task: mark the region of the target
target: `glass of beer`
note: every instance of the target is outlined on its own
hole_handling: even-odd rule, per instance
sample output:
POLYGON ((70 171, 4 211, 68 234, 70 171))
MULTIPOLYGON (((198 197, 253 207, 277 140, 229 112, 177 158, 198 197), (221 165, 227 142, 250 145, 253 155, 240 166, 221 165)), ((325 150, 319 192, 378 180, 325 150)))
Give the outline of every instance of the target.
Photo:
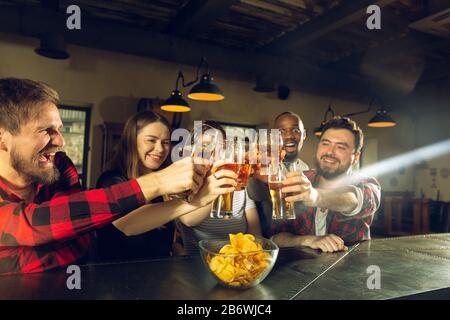
POLYGON ((254 140, 249 140, 248 143, 248 150, 246 154, 248 159, 248 163, 250 164, 250 177, 254 176, 257 173, 258 169, 259 162, 259 158, 258 137, 256 133, 253 139, 254 140))
POLYGON ((294 203, 284 201, 286 195, 281 192, 281 190, 283 187, 283 182, 286 178, 288 171, 286 167, 283 163, 271 164, 268 167, 268 181, 272 204, 272 220, 289 219, 295 219, 296 217, 294 209, 294 203))
POLYGON ((252 165, 249 163, 239 164, 237 183, 236 191, 240 191, 245 189, 247 186, 250 177, 252 172, 252 165))
MULTIPOLYGON (((217 168, 213 168, 212 173, 213 174, 217 171, 224 169, 232 171, 239 175, 240 170, 245 160, 244 146, 241 140, 236 139, 231 140, 225 140, 222 148, 218 148, 216 151, 216 160, 225 160, 225 164, 217 168)), ((213 202, 210 216, 211 218, 230 219, 233 217, 233 197, 234 191, 220 196, 213 202)), ((227 185, 226 187, 231 187, 227 185)))
MULTIPOLYGON (((206 124, 202 123, 201 130, 196 131, 194 130, 191 132, 182 150, 183 157, 202 158, 208 160, 211 164, 214 160, 214 153, 221 135, 220 131, 206 124)), ((182 199, 189 202, 192 195, 192 190, 187 190, 177 194, 170 194, 169 196, 172 198, 182 199)))
POLYGON ((256 138, 252 140, 250 137, 246 137, 243 139, 244 147, 244 160, 242 164, 240 164, 239 168, 236 191, 244 190, 247 186, 250 177, 254 175, 258 161, 258 151, 256 138))
POLYGON ((270 131, 264 130, 260 130, 258 137, 258 145, 257 147, 259 155, 258 158, 258 170, 260 175, 268 175, 268 168, 270 164, 275 164, 281 162, 281 153, 283 146, 283 141, 280 129, 271 129, 270 131))

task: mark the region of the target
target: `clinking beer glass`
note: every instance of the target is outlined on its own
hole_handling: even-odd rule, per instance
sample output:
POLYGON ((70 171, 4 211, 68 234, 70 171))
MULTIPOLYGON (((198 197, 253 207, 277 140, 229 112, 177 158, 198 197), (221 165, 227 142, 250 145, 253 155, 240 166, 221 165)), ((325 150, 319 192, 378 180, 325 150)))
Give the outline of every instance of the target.
POLYGON ((270 131, 264 130, 260 130, 258 137, 258 149, 259 157, 258 170, 260 175, 268 175, 268 168, 270 164, 274 163, 278 163, 281 159, 281 153, 283 146, 283 141, 281 133, 279 129, 271 129, 270 131))
MULTIPOLYGON (((220 139, 220 134, 219 130, 201 122, 199 128, 194 128, 186 142, 182 150, 182 157, 202 158, 208 160, 212 163, 213 162, 214 152, 220 139)), ((177 194, 170 194, 169 196, 172 198, 182 199, 186 201, 190 201, 192 194, 192 190, 188 190, 177 194)))
POLYGON ((258 161, 258 151, 256 137, 247 137, 243 139, 244 159, 243 163, 239 165, 239 169, 238 174, 236 191, 240 191, 245 189, 248 184, 249 178, 254 175, 258 161))
MULTIPOLYGON (((242 141, 236 139, 231 140, 225 140, 221 147, 218 147, 216 151, 216 160, 224 160, 225 164, 213 170, 212 174, 219 170, 224 169, 232 171, 239 175, 239 169, 245 162, 245 147, 242 141)), ((229 219, 232 218, 233 212, 233 192, 232 192, 219 196, 213 203, 210 215, 211 218, 229 219)), ((223 186, 227 188, 231 186, 223 186)))
POLYGON ((268 181, 269 187, 272 203, 272 220, 287 219, 295 219, 296 217, 294 209, 294 203, 284 201, 286 195, 281 192, 281 190, 283 187, 283 182, 286 178, 289 171, 283 163, 279 162, 273 162, 268 167, 268 181))

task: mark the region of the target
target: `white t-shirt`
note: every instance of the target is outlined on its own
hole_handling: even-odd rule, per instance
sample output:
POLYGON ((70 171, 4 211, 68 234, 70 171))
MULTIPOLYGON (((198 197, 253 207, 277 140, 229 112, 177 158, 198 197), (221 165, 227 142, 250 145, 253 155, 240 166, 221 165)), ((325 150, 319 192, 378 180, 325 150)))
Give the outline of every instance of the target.
MULTIPOLYGON (((318 236, 323 236, 327 234, 327 221, 328 209, 316 208, 315 217, 315 235, 318 236)), ((352 216, 357 214, 362 210, 363 202, 363 192, 360 188, 354 187, 355 193, 357 197, 358 203, 357 207, 350 213, 346 215, 348 216, 352 216)))
MULTIPOLYGON (((298 157, 295 161, 296 164, 298 169, 302 171, 307 171, 309 170, 309 166, 302 160, 299 158, 298 157)), ((289 163, 287 160, 286 163, 289 163)))

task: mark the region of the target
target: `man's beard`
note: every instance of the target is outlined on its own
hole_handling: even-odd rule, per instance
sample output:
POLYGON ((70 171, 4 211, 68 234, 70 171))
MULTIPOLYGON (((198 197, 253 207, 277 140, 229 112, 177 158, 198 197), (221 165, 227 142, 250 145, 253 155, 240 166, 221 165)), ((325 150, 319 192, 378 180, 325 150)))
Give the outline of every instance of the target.
POLYGON ((351 166, 351 163, 344 167, 342 167, 339 165, 337 169, 334 171, 329 171, 322 169, 320 165, 320 161, 316 159, 316 167, 319 175, 323 177, 328 180, 331 180, 335 179, 340 176, 343 175, 347 174, 348 171, 351 166))
POLYGON ((60 172, 57 168, 53 166, 45 170, 43 169, 39 169, 39 167, 36 163, 38 158, 34 159, 30 162, 23 159, 16 151, 14 147, 11 151, 11 164, 14 169, 28 181, 31 183, 36 182, 41 184, 48 185, 52 184, 58 181, 60 176, 60 172))
POLYGON ((293 152, 295 153, 286 153, 285 157, 284 157, 283 161, 288 162, 295 162, 293 161, 297 160, 298 156, 298 152, 293 152))

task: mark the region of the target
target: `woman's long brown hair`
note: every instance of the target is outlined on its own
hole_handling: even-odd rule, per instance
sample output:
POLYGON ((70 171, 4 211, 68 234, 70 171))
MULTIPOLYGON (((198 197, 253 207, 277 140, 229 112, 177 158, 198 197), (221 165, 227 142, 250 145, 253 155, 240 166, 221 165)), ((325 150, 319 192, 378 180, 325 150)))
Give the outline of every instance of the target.
POLYGON ((144 111, 137 113, 128 119, 126 123, 117 147, 116 153, 111 163, 109 168, 119 170, 121 174, 125 176, 129 179, 135 179, 140 176, 139 167, 140 160, 138 155, 137 144, 137 136, 140 130, 152 123, 159 122, 166 126, 170 130, 170 124, 163 116, 151 111, 144 111))

